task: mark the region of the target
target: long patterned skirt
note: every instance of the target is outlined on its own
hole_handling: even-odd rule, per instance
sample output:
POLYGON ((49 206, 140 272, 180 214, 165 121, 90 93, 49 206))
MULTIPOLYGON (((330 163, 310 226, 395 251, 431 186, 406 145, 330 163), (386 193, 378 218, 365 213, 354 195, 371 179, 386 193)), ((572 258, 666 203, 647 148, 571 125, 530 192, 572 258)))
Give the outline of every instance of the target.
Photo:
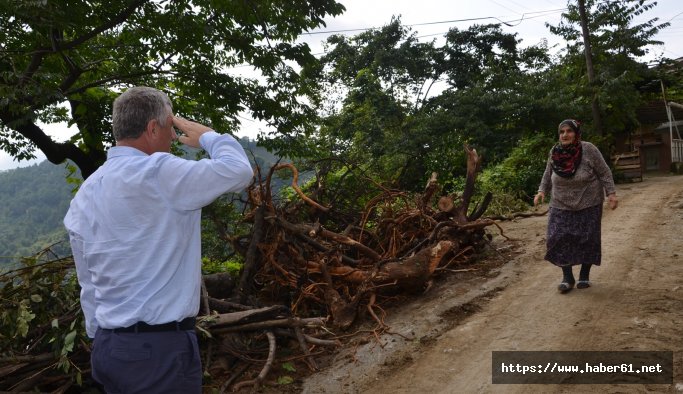
POLYGON ((551 207, 549 211, 547 238, 547 251, 545 259, 557 266, 571 266, 585 263, 589 264, 600 265, 601 261, 601 230, 602 204, 577 211, 564 210, 551 207))

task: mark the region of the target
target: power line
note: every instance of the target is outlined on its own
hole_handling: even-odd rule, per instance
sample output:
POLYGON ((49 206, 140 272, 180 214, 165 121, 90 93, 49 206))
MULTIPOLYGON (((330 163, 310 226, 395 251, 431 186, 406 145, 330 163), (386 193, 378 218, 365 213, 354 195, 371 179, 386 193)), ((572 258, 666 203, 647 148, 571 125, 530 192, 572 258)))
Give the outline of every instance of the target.
MULTIPOLYGON (((491 16, 472 18, 455 19, 449 20, 428 22, 420 23, 408 24, 402 25, 407 27, 424 26, 440 24, 449 24, 461 22, 469 22, 493 19, 507 26, 512 27, 518 26, 522 22, 527 19, 531 19, 550 14, 560 11, 565 11, 569 9, 565 7, 566 8, 558 8, 549 10, 528 12, 521 14, 521 18, 507 21, 503 21, 499 17, 491 16), (535 14, 545 14, 545 15, 531 16, 535 14)), ((311 35, 334 34, 355 32, 372 30, 379 28, 376 26, 371 27, 331 30, 321 30, 307 32, 303 34, 311 35)), ((683 11, 670 18, 668 22, 670 22, 683 14, 683 11)), ((603 3, 618 2, 614 0, 604 0, 603 3)), ((500 7, 502 5, 496 2, 500 7)))
POLYGON ((667 22, 664 23, 672 22, 671 21, 675 19, 679 16, 683 14, 683 11, 670 18, 667 22))
MULTIPOLYGON (((449 20, 426 22, 401 25, 406 27, 427 26, 431 25, 448 24, 463 22, 479 21, 493 19, 509 27, 516 27, 524 21, 538 18, 550 15, 562 11, 568 10, 568 8, 558 8, 540 11, 535 11, 522 13, 520 18, 503 21, 499 17, 491 16, 472 18, 455 19, 449 20)), ((374 27, 355 28, 332 30, 324 30, 312 31, 301 34, 303 35, 313 35, 332 34, 357 32, 378 29, 375 25, 374 27)), ((417 36, 416 38, 423 38, 444 35, 448 32, 435 33, 417 36)), ((323 55, 327 52, 312 53, 313 57, 323 55)), ((672 17, 669 21, 671 21, 683 14, 683 11, 672 17)), ((659 32, 659 34, 666 34, 666 32, 672 30, 672 27, 659 32)), ((244 65, 235 66, 232 68, 250 67, 249 63, 244 65)), ((605 3, 613 2, 615 0, 604 0, 605 3)))
MULTIPOLYGON (((417 26, 421 26, 451 23, 465 21, 469 21, 491 19, 491 18, 496 19, 507 26, 512 27, 518 26, 523 21, 543 17, 558 11, 566 10, 566 8, 562 9, 540 11, 522 14, 522 18, 505 21, 500 20, 496 17, 486 17, 455 20, 419 23, 407 25, 403 25, 412 27, 417 26), (531 14, 542 14, 528 17, 526 16, 531 14)), ((377 28, 373 27, 371 28, 360 28, 328 31, 324 31, 307 33, 304 34, 321 34, 326 33, 331 34, 343 32, 365 31, 377 28)), ((418 36, 415 38, 422 38, 443 35, 448 32, 439 32, 441 33, 436 33, 418 36)))
POLYGON ((519 13, 518 12, 510 8, 505 5, 500 3, 495 0, 488 0, 495 4, 503 8, 515 13, 519 13))
MULTIPOLYGON (((509 27, 516 27, 524 21, 546 16, 561 11, 566 11, 568 8, 558 8, 555 9, 523 13, 519 19, 515 19, 504 21, 497 17, 492 16, 473 18, 454 19, 450 20, 427 22, 402 25, 408 27, 425 26, 443 24, 449 24, 461 22, 466 22, 479 21, 493 19, 509 27)), ((346 33, 362 31, 366 31, 374 29, 378 29, 378 27, 366 27, 364 28, 358 28, 334 30, 323 30, 304 33, 309 35, 328 34, 346 33)), ((417 36, 416 38, 423 38, 437 36, 446 34, 446 32, 417 36)), ((683 15, 683 11, 670 18, 668 22, 672 21, 681 15, 683 15)), ((660 34, 664 33, 672 28, 660 31, 660 34)), ((609 4, 610 0, 603 1, 609 4)))
MULTIPOLYGON (((477 18, 471 18, 454 20, 433 22, 422 23, 409 25, 402 25, 407 27, 440 24, 461 22, 474 21, 480 20, 495 19, 495 17, 481 17, 477 18)), ((368 27, 364 28, 360 28, 348 29, 336 30, 316 31, 304 33, 309 35, 328 34, 345 33, 347 32, 364 31, 375 29, 379 29, 376 27, 368 27)))
MULTIPOLYGON (((529 20, 540 17, 544 16, 546 15, 540 15, 526 18, 522 18, 514 20, 507 21, 506 25, 512 27, 518 26, 520 22, 524 20, 529 20), (512 25, 507 23, 511 23, 513 22, 517 22, 519 23, 512 25)), ((448 32, 440 32, 442 33, 437 33, 418 36, 415 38, 423 38, 441 35, 444 35, 448 32)))
MULTIPOLYGON (((493 19, 509 26, 517 26, 515 25, 511 25, 510 22, 519 21, 518 24, 525 19, 530 19, 533 17, 526 17, 526 15, 552 13, 566 10, 566 8, 558 8, 558 9, 539 11, 531 12, 522 14, 522 18, 513 20, 509 22, 503 21, 497 17, 493 16, 480 17, 476 18, 468 18, 429 22, 410 24, 402 25, 408 27, 423 26, 441 24, 449 24, 461 22, 469 22, 493 19)), ((309 35, 328 34, 345 33, 349 32, 364 31, 375 29, 379 27, 366 27, 364 28, 343 29, 337 30, 327 30, 313 31, 305 33, 309 35)))

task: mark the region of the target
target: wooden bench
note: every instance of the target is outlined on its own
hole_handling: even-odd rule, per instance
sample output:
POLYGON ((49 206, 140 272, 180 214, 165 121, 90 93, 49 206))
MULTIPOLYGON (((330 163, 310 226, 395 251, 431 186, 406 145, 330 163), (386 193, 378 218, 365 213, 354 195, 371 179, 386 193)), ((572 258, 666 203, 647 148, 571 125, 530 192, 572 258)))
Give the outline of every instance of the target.
POLYGON ((639 152, 629 152, 617 154, 612 156, 613 167, 615 174, 615 178, 620 179, 637 180, 642 181, 642 170, 639 152))

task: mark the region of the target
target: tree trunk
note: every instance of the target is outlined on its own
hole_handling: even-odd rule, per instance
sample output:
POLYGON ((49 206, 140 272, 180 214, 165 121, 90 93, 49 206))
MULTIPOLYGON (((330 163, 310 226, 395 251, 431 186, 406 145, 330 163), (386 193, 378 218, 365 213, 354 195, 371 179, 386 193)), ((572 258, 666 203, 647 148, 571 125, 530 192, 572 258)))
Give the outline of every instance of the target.
POLYGON ((261 262, 258 257, 259 256, 258 245, 262 241, 264 230, 264 219, 265 207, 262 203, 255 211, 253 231, 251 241, 245 257, 245 262, 238 288, 239 302, 244 305, 253 292, 253 280, 254 276, 260 267, 261 262))
MULTIPOLYGON (((458 246, 453 242, 443 240, 431 247, 424 248, 412 256, 398 261, 394 261, 383 264, 378 270, 364 270, 346 266, 326 267, 330 275, 337 277, 340 281, 357 284, 361 284, 369 281, 374 285, 393 283, 400 288, 409 289, 418 289, 429 279, 444 256, 458 246)), ((308 266, 309 272, 321 272, 322 268, 319 263, 309 262, 308 266)))
POLYGON ((465 146, 465 150, 467 157, 467 161, 466 182, 461 199, 460 205, 456 208, 454 213, 456 222, 463 224, 468 221, 467 216, 471 199, 474 193, 475 184, 477 173, 480 169, 481 163, 480 159, 475 149, 471 149, 467 146, 465 146))
POLYGON ((588 23, 585 6, 585 0, 578 0, 578 4, 580 16, 584 46, 584 52, 586 60, 588 78, 590 89, 592 96, 592 106, 593 124, 594 132, 598 135, 603 135, 602 122, 600 113, 597 88, 595 78, 595 73, 593 63, 591 42, 588 27, 588 23))

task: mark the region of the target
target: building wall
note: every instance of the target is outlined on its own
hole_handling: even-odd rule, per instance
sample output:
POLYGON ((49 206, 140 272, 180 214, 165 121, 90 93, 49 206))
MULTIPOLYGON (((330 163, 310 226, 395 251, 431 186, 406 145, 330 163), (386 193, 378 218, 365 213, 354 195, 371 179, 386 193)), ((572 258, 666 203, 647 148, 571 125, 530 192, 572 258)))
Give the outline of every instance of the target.
POLYGON ((640 153, 642 171, 653 171, 670 172, 672 167, 671 138, 669 128, 664 126, 669 124, 668 122, 678 120, 678 130, 683 126, 683 105, 660 99, 654 99, 643 104, 637 109, 636 114, 640 127, 629 135, 622 136, 615 144, 613 154, 637 151, 640 153))
POLYGON ((670 139, 668 133, 654 132, 654 129, 659 125, 642 125, 631 137, 633 148, 640 152, 641 164, 644 171, 654 171, 669 172, 671 165, 671 152, 670 139))

